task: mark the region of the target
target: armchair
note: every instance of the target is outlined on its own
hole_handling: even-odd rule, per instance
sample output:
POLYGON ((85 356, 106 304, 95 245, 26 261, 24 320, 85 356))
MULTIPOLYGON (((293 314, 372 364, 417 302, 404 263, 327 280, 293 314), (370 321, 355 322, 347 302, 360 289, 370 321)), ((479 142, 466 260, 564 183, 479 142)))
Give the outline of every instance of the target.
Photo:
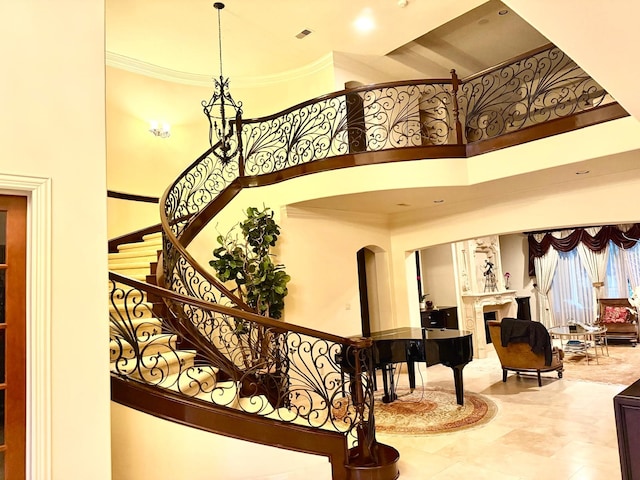
POLYGON ((630 342, 635 347, 638 342, 639 336, 638 321, 635 309, 632 308, 628 298, 602 298, 598 300, 598 316, 596 320, 596 324, 607 328, 606 336, 608 340, 625 340, 630 342))
MULTIPOLYGON (((488 321, 490 336, 503 370, 503 382, 507 382, 507 371, 537 373, 538 385, 542 387, 541 372, 557 371, 558 379, 563 377, 563 362, 564 354, 563 350, 552 346, 550 336, 542 324, 528 320, 516 320, 516 322, 531 322, 527 325, 522 323, 523 327, 537 328, 533 334, 538 336, 536 342, 545 351, 540 351, 539 347, 534 349, 538 352, 532 351, 532 343, 525 338, 515 339, 503 347, 503 344, 502 321, 488 321)), ((505 318, 503 321, 514 320, 505 318)))

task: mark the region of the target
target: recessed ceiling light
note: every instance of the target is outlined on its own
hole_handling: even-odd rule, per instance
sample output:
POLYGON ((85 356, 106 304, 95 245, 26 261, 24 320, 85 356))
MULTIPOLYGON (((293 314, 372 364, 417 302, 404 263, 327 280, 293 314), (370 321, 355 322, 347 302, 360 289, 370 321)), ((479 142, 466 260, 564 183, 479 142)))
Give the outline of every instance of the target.
POLYGON ((395 205, 398 205, 396 206, 403 207, 408 207, 411 205, 404 203, 399 203, 395 205))
POLYGON ((433 203, 438 204, 444 203, 444 200, 442 199, 436 199, 438 200, 434 200, 433 203))
POLYGON ((590 173, 590 171, 588 170, 581 170, 576 172, 576 175, 582 175, 590 173))
POLYGON ((365 9, 356 19, 354 22, 354 25, 357 30, 362 33, 367 33, 375 28, 375 22, 372 15, 371 9, 365 9))
POLYGON ((498 14, 502 16, 503 15, 505 15, 509 13, 509 10, 505 9, 498 11, 498 14))

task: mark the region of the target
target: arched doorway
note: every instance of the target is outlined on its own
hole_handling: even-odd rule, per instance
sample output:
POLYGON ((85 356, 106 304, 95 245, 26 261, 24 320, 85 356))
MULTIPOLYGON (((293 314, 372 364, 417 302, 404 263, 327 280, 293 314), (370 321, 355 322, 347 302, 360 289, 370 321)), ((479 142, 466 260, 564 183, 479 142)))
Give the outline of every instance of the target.
POLYGON ((389 272, 386 252, 378 246, 368 246, 360 249, 357 253, 358 277, 362 332, 362 336, 370 336, 371 332, 379 331, 387 328, 391 322, 391 303, 389 281, 389 272))

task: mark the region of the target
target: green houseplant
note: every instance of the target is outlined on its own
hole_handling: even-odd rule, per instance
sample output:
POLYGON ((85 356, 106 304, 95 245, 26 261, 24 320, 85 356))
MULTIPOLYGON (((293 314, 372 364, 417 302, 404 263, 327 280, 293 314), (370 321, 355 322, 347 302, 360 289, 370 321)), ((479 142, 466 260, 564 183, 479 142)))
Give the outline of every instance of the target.
POLYGON ((209 262, 222 282, 233 282, 236 286, 231 290, 236 294, 259 314, 278 319, 282 317, 284 306, 284 299, 288 293, 287 284, 291 278, 285 271, 283 265, 274 263, 271 249, 276 245, 280 232, 280 228, 273 218, 275 213, 268 207, 261 209, 250 207, 245 212, 246 218, 234 227, 225 235, 218 235, 217 242, 220 246, 213 251, 214 259, 209 262), (238 228, 242 235, 238 235, 238 228))
MULTIPOLYGON (((287 284, 291 278, 285 271, 283 265, 274 263, 271 249, 276 245, 281 229, 274 220, 274 213, 268 206, 261 209, 250 207, 245 211, 246 219, 237 224, 225 235, 219 235, 217 239, 218 247, 213 250, 214 259, 209 262, 221 281, 236 284, 231 290, 258 313, 276 319, 282 318, 284 307, 284 299, 288 293, 287 284)), ((280 354, 274 334, 271 330, 236 317, 233 321, 233 327, 245 372, 253 372, 243 378, 241 390, 245 395, 252 395, 263 392, 275 407, 281 407, 289 382, 280 354)))

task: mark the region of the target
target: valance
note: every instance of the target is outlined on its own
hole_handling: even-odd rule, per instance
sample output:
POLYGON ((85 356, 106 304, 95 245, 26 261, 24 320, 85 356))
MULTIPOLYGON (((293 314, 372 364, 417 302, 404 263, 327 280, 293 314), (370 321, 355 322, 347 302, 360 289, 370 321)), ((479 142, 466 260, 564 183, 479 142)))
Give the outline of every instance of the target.
POLYGON ((561 238, 554 237, 551 232, 546 232, 540 241, 536 240, 537 233, 528 233, 529 255, 529 276, 535 276, 534 262, 534 258, 544 256, 551 246, 556 250, 562 252, 568 252, 576 248, 579 243, 583 243, 588 248, 593 251, 598 252, 604 249, 610 240, 620 248, 628 249, 633 247, 640 238, 640 224, 636 223, 630 226, 604 225, 593 237, 583 228, 567 229, 568 231, 573 230, 570 234, 561 238))

